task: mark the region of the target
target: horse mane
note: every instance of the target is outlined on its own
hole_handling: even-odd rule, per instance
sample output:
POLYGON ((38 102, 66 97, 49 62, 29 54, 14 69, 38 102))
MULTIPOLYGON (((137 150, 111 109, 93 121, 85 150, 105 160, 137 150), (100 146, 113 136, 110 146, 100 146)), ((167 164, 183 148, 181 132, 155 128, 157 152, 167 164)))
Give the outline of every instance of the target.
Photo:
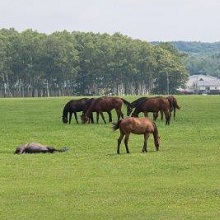
POLYGON ((148 97, 143 97, 139 98, 136 100, 130 103, 131 106, 134 107, 138 107, 136 106, 140 105, 145 101, 149 99, 148 97))
POLYGON ((131 106, 131 103, 126 100, 122 98, 121 99, 126 106, 131 106))

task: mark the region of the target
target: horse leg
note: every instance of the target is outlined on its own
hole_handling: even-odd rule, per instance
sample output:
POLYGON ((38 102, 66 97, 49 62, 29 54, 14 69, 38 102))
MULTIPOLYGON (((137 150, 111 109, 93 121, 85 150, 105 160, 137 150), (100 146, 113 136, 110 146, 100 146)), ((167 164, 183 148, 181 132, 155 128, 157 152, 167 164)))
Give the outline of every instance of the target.
POLYGON ((93 114, 91 111, 90 120, 93 125, 94 121, 93 114))
POLYGON ((170 123, 170 114, 172 114, 168 111, 164 111, 165 116, 166 120, 166 123, 164 124, 169 125, 170 123))
POLYGON ((72 116, 72 112, 70 112, 69 115, 69 125, 71 122, 72 116))
POLYGON ((78 125, 78 121, 77 114, 78 113, 74 112, 74 116, 77 123, 78 125))
POLYGON ((163 119, 163 112, 164 111, 160 110, 161 118, 162 121, 163 119))
POLYGON ((99 119, 99 112, 96 112, 96 121, 98 125, 99 119))
POLYGON ((103 112, 100 112, 102 118, 105 124, 106 124, 106 120, 105 120, 103 112))
POLYGON ((111 110, 109 113, 108 111, 109 119, 109 123, 112 122, 112 115, 111 110))
POLYGON ((124 116, 121 110, 119 109, 120 110, 115 109, 117 114, 118 120, 119 121, 121 116, 121 118, 124 118, 124 116))
POLYGON ((176 112, 176 108, 174 106, 174 114, 173 112, 174 119, 175 121, 176 112))
POLYGON ((153 119, 155 122, 158 117, 158 112, 153 112, 153 119))
POLYGON ((124 142, 127 154, 128 153, 130 153, 129 150, 128 145, 129 135, 131 134, 126 134, 125 137, 124 142))
POLYGON ((118 139, 117 152, 117 154, 120 154, 120 145, 122 140, 124 136, 125 135, 121 132, 120 131, 120 135, 118 139))
POLYGON ((144 113, 145 118, 146 117, 148 117, 148 112, 146 110, 144 113))
POLYGON ((143 154, 145 152, 147 152, 147 143, 150 133, 147 133, 147 131, 144 135, 144 144, 142 150, 143 154))

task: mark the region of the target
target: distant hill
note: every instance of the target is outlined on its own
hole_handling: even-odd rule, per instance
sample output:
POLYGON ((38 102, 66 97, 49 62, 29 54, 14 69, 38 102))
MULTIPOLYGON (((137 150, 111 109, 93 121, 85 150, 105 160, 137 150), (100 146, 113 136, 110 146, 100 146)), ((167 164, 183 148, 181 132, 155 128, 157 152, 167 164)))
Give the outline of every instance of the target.
POLYGON ((207 53, 219 53, 220 51, 220 42, 211 43, 195 42, 176 41, 175 41, 169 43, 173 44, 179 51, 187 53, 198 53, 202 54, 207 53))
MULTIPOLYGON (((170 42, 167 42, 175 46, 179 52, 184 53, 189 55, 182 60, 185 65, 190 75, 195 75, 199 74, 208 75, 220 78, 220 40, 219 42, 211 43, 195 42, 178 41, 174 41, 170 42)), ((162 43, 163 42, 149 42, 154 45, 162 43)))
MULTIPOLYGON (((219 53, 220 51, 220 40, 219 42, 211 43, 198 42, 194 41, 190 42, 184 41, 172 41, 168 43, 170 43, 174 45, 180 52, 182 52, 190 54, 204 54, 219 53)), ((153 44, 158 44, 162 42, 158 42, 154 41, 156 42, 150 42, 153 44)))

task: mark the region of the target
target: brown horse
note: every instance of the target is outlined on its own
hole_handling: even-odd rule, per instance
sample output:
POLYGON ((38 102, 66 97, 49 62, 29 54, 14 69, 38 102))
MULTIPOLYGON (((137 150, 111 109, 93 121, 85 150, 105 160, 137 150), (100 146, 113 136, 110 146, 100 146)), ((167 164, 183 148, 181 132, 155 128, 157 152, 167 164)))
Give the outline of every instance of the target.
POLYGON ((100 113, 103 120, 105 124, 106 122, 104 118, 103 112, 109 112, 114 109, 115 109, 118 119, 119 122, 120 117, 123 118, 123 114, 121 109, 123 104, 127 105, 131 104, 129 102, 119 97, 105 97, 105 96, 93 100, 93 101, 86 111, 83 111, 82 121, 85 123, 87 122, 89 118, 88 116, 93 112, 97 112, 99 116, 100 113))
MULTIPOLYGON (((172 106, 173 112, 173 116, 175 120, 176 114, 176 109, 180 109, 180 107, 177 102, 177 99, 173 96, 172 95, 167 97, 166 97, 170 102, 172 106)), ((154 113, 154 120, 156 120, 158 116, 158 113, 154 113)), ((161 110, 160 112, 161 116, 161 120, 163 120, 163 111, 161 110)))
POLYGON ((165 115, 166 119, 166 124, 169 125, 170 123, 170 112, 171 112, 173 108, 172 105, 168 99, 163 97, 155 97, 157 98, 151 97, 153 98, 148 98, 145 100, 140 102, 140 104, 138 104, 132 114, 132 117, 138 117, 138 115, 140 112, 144 112, 145 116, 148 117, 148 112, 158 113, 158 112, 162 110, 165 115))
MULTIPOLYGON (((81 117, 82 122, 84 123, 85 112, 89 109, 92 104, 93 106, 93 104, 97 98, 91 98, 86 104, 85 106, 82 114, 81 117)), ((106 111, 108 114, 109 118, 109 122, 112 122, 112 115, 111 111, 106 111)), ((98 124, 99 120, 99 114, 100 116, 99 112, 96 112, 96 121, 98 124)), ((105 118, 103 114, 101 114, 101 116, 104 122, 106 123, 106 122, 105 118)), ((91 114, 92 116, 92 111, 91 114)))
POLYGON ((148 118, 144 117, 140 118, 129 117, 121 120, 114 124, 113 125, 113 129, 114 131, 118 129, 120 130, 120 135, 118 139, 117 152, 119 155, 120 153, 120 146, 121 142, 125 136, 124 142, 127 154, 128 152, 129 154, 128 142, 130 133, 139 134, 143 134, 144 136, 144 144, 142 150, 142 152, 147 152, 147 142, 150 135, 152 133, 154 137, 154 142, 157 152, 159 149, 159 145, 160 139, 158 135, 158 130, 156 124, 148 118))

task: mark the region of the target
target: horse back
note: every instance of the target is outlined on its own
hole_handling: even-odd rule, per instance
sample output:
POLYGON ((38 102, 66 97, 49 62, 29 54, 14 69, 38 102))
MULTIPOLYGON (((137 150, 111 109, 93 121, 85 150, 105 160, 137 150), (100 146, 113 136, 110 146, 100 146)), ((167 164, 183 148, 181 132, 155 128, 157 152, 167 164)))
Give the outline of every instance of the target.
POLYGON ((154 130, 154 125, 152 121, 148 118, 144 117, 140 118, 133 117, 129 117, 121 120, 119 127, 121 131, 125 134, 133 133, 136 134, 152 133, 154 130))
POLYGON ((168 103, 169 104, 167 100, 164 98, 149 98, 151 99, 147 99, 144 103, 143 101, 142 107, 144 111, 155 112, 156 112, 162 109, 163 110, 168 107, 168 103))

